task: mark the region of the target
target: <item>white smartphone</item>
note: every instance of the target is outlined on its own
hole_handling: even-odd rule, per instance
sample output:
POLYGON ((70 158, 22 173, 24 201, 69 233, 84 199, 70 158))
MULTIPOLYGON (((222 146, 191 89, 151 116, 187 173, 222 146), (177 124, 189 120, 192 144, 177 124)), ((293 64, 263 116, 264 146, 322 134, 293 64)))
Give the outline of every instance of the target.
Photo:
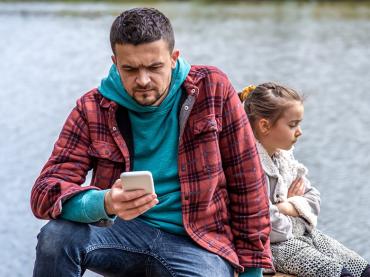
POLYGON ((149 194, 155 193, 154 184, 152 175, 150 171, 132 171, 130 172, 124 172, 120 175, 121 181, 122 181, 124 190, 129 191, 141 189, 145 190, 146 193, 149 194))

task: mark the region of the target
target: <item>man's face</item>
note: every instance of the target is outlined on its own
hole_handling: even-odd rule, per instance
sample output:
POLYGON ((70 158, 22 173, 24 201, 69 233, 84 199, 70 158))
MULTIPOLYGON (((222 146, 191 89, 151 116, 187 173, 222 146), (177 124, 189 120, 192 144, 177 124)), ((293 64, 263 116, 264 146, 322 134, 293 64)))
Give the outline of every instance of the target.
POLYGON ((115 56, 111 57, 118 69, 123 86, 131 97, 138 103, 145 106, 158 106, 167 95, 171 79, 171 73, 173 68, 175 68, 177 59, 179 55, 179 50, 174 50, 171 54, 169 51, 168 44, 162 39, 156 41, 137 45, 127 44, 115 44, 115 56))

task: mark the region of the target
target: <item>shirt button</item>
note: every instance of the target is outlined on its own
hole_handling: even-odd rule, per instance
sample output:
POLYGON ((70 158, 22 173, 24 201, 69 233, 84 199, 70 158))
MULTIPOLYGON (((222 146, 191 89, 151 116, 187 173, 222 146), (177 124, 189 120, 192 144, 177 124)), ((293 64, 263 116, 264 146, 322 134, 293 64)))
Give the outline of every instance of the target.
POLYGON ((197 90, 193 88, 192 90, 191 88, 191 92, 193 95, 196 91, 197 90))
POLYGON ((114 126, 112 129, 114 131, 118 130, 116 129, 118 128, 114 126))
POLYGON ((184 110, 187 111, 189 110, 189 106, 185 105, 187 106, 184 106, 184 110))

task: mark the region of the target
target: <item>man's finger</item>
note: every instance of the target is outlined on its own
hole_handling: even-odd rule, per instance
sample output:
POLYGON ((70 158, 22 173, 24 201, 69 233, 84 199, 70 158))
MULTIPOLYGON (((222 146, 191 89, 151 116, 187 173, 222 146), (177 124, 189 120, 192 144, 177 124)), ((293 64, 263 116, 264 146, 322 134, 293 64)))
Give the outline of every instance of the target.
POLYGON ((125 202, 131 201, 135 199, 139 198, 146 194, 145 190, 141 190, 125 191, 124 189, 118 194, 117 194, 115 199, 116 201, 125 202))
POLYGON ((148 210, 154 206, 159 202, 157 198, 156 198, 148 202, 143 205, 134 207, 135 208, 129 209, 128 208, 127 212, 131 213, 137 213, 139 215, 143 213, 148 210))
POLYGON ((144 213, 148 210, 154 206, 159 202, 157 198, 156 198, 144 205, 128 210, 126 210, 118 214, 118 216, 125 220, 130 220, 135 218, 144 213))
POLYGON ((112 188, 115 187, 122 187, 122 183, 121 179, 117 179, 112 186, 112 188))
POLYGON ((147 194, 143 196, 142 196, 131 201, 127 201, 125 206, 126 210, 129 210, 134 209, 141 206, 145 205, 149 203, 153 200, 157 198, 158 197, 154 194, 147 194))

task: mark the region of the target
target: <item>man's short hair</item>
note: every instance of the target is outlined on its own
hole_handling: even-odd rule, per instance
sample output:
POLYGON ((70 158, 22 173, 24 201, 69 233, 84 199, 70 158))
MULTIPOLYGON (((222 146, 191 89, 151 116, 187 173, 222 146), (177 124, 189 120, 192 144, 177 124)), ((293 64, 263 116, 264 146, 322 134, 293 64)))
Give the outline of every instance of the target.
POLYGON ((167 42, 170 53, 173 51, 175 42, 173 30, 169 19, 162 13, 156 9, 152 8, 132 8, 134 9, 127 10, 120 14, 114 21, 111 27, 110 38, 111 47, 114 54, 115 54, 115 44, 131 44, 136 45, 153 42, 162 39, 167 42))

